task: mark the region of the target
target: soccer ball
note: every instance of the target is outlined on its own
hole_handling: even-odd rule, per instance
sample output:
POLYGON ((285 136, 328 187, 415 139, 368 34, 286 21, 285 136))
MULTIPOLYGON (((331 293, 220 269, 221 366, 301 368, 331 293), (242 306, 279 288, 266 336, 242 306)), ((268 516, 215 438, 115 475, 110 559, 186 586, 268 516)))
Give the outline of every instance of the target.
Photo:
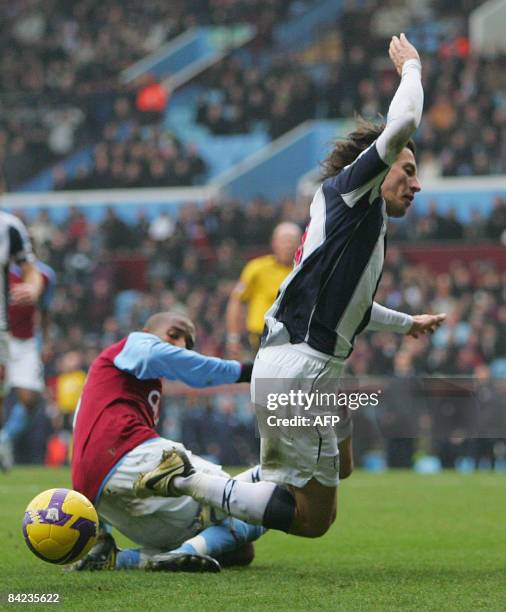
POLYGON ((98 526, 98 518, 96 510, 92 504, 84 495, 72 490, 60 488, 45 491, 36 496, 26 508, 23 523, 23 532, 26 544, 35 555, 45 561, 56 564, 66 564, 76 561, 85 556, 96 542, 98 526))

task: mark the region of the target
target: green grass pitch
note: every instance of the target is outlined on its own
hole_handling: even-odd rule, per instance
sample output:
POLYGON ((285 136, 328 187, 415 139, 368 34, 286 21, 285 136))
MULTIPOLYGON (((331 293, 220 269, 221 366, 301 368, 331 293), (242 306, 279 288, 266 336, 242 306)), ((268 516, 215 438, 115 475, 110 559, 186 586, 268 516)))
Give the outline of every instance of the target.
POLYGON ((48 488, 70 485, 69 471, 38 468, 18 468, 7 474, 0 474, 0 543, 0 609, 26 608, 34 605, 5 603, 8 592, 59 593, 63 603, 53 607, 69 610, 211 610, 460 610, 504 610, 506 606, 506 481, 503 475, 481 473, 465 475, 456 473, 424 476, 408 472, 390 472, 378 475, 358 471, 340 486, 338 519, 329 533, 319 540, 306 540, 270 532, 257 543, 256 559, 249 568, 225 570, 216 575, 146 573, 140 571, 67 574, 59 567, 44 563, 32 555, 22 540, 21 523, 25 506, 35 494, 48 488))

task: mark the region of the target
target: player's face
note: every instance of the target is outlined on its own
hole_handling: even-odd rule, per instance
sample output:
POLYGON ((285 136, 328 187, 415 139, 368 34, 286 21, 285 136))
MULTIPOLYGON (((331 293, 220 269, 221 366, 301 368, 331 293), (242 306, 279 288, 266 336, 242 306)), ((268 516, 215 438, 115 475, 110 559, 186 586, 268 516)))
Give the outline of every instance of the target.
POLYGON ((416 161, 413 153, 409 148, 404 148, 394 164, 391 167, 382 184, 381 191, 386 203, 386 210, 389 217, 402 217, 406 214, 407 210, 412 204, 415 194, 421 190, 421 186, 417 176, 417 170, 416 161))

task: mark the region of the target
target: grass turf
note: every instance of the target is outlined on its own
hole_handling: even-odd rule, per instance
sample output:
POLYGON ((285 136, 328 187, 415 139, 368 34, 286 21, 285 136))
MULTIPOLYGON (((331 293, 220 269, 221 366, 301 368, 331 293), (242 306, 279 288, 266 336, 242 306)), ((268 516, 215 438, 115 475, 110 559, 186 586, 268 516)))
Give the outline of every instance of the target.
POLYGON ((357 472, 340 486, 338 520, 328 534, 317 540, 307 540, 270 532, 257 543, 257 557, 250 568, 224 570, 217 575, 147 573, 140 571, 67 574, 61 568, 39 561, 24 544, 21 529, 24 508, 33 496, 44 489, 69 485, 69 471, 20 467, 7 474, 0 474, 0 529, 2 548, 0 555, 0 609, 11 609, 15 606, 33 607, 27 604, 5 604, 8 592, 60 593, 63 604, 56 609, 81 610, 313 610, 504 610, 506 605, 504 509, 506 505, 505 476, 483 473, 464 475, 451 472, 429 476, 393 471, 379 475, 357 472))

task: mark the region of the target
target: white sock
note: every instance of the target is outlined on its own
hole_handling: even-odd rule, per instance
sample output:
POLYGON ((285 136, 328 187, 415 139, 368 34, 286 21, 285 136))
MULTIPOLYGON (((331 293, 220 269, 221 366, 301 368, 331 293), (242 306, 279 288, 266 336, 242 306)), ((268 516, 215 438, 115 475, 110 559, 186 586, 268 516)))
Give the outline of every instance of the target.
POLYGON ((224 477, 206 474, 201 472, 197 472, 187 477, 176 477, 173 481, 174 487, 182 493, 190 496, 200 502, 206 503, 219 510, 250 523, 255 524, 262 524, 265 510, 277 485, 267 481, 251 483, 224 477))
POLYGON ((258 482, 262 480, 262 474, 261 465, 257 465, 245 471, 240 473, 233 478, 237 480, 253 483, 258 482))

